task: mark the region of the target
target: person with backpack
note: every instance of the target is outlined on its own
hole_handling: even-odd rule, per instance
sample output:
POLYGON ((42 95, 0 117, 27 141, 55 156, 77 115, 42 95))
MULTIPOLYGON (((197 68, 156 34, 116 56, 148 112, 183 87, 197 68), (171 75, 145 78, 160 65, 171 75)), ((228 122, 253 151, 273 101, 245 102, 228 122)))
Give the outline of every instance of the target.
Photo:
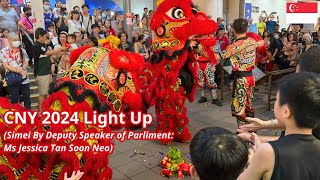
POLYGON ((82 8, 82 22, 85 27, 86 30, 88 35, 90 35, 92 33, 92 29, 91 28, 92 24, 95 24, 95 22, 93 18, 89 13, 89 6, 87 4, 83 4, 81 8, 82 8))

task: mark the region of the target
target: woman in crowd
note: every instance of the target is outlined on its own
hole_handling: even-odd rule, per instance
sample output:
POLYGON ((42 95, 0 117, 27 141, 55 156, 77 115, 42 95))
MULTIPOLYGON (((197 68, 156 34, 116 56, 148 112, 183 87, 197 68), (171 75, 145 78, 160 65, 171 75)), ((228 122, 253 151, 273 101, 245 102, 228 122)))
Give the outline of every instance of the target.
POLYGON ((106 30, 109 36, 110 35, 116 36, 116 34, 114 30, 113 30, 111 26, 111 22, 108 20, 106 20, 105 25, 106 30))
POLYGON ((270 34, 268 30, 265 30, 263 33, 262 37, 261 35, 262 38, 265 42, 267 46, 268 49, 270 45, 270 39, 269 41, 268 35, 270 34))
POLYGON ((136 40, 137 40, 140 33, 140 29, 138 23, 134 23, 133 25, 132 38, 132 42, 136 42, 136 40))
POLYGON ((289 33, 287 40, 288 40, 287 42, 283 42, 284 45, 283 50, 284 53, 287 52, 291 51, 291 45, 293 42, 297 42, 297 34, 293 33, 289 33))
POLYGON ((139 14, 135 14, 135 19, 133 20, 136 20, 132 22, 135 23, 139 24, 140 22, 140 15, 139 14))
POLYGON ((229 45, 230 44, 232 44, 234 39, 234 35, 233 32, 229 31, 228 34, 229 45))
POLYGON ((0 45, 0 50, 7 46, 8 46, 8 39, 7 39, 9 31, 7 30, 9 29, 4 29, 6 28, 2 29, 2 33, 0 34, 3 36, 0 37, 1 47, 0 45))
POLYGON ((147 49, 145 45, 146 40, 144 36, 145 35, 139 35, 138 40, 138 41, 134 43, 134 52, 137 53, 138 53, 144 57, 146 61, 149 57, 149 55, 147 49))
POLYGON ((69 34, 73 34, 75 32, 81 32, 85 33, 86 31, 84 24, 79 20, 80 16, 78 11, 71 11, 67 16, 64 22, 66 22, 64 23, 68 26, 69 32, 69 34))
POLYGON ((268 39, 270 43, 270 44, 268 48, 271 49, 272 57, 272 61, 267 64, 266 65, 266 71, 270 72, 272 71, 274 66, 272 65, 276 65, 280 62, 278 62, 280 51, 277 40, 273 35, 274 34, 270 34, 268 35, 268 39))
POLYGON ((23 9, 24 15, 21 19, 18 24, 20 27, 25 32, 22 32, 23 36, 22 37, 22 41, 27 52, 28 56, 30 60, 29 65, 33 65, 32 58, 33 60, 33 41, 34 37, 33 32, 33 20, 34 19, 30 18, 32 14, 31 13, 31 8, 27 7, 24 7, 23 9))
POLYGON ((298 38, 296 33, 291 33, 288 35, 287 42, 284 42, 287 40, 284 40, 283 44, 284 46, 282 50, 283 51, 283 55, 281 59, 280 57, 280 67, 281 69, 285 69, 290 67, 289 64, 290 64, 292 59, 297 59, 296 58, 296 47, 299 48, 298 43, 297 45, 297 40, 298 38), (292 54, 294 57, 292 58, 292 54))
MULTIPOLYGON (((57 71, 59 75, 60 74, 64 73, 64 70, 62 66, 62 61, 65 61, 66 56, 66 52, 60 52, 53 56, 53 57, 56 63, 56 73, 54 74, 57 74, 57 71)), ((58 37, 59 41, 59 44, 54 47, 54 50, 58 49, 62 47, 66 47, 68 46, 67 43, 67 39, 68 33, 67 33, 63 31, 63 32, 60 33, 58 37)))
POLYGON ((126 32, 122 32, 118 34, 118 38, 120 39, 119 49, 132 52, 134 51, 133 48, 133 47, 132 43, 128 42, 127 40, 127 36, 126 32))
POLYGON ((142 18, 141 22, 140 31, 141 32, 143 33, 145 30, 150 31, 150 27, 149 27, 147 18, 143 17, 145 18, 142 18))
POLYGON ((57 0, 55 6, 54 10, 53 8, 53 13, 55 18, 59 18, 59 17, 61 10, 62 4, 61 0, 57 0))
POLYGON ((104 25, 102 22, 103 21, 98 21, 97 23, 100 29, 102 29, 104 25))
POLYGON ((305 34, 303 36, 302 47, 301 45, 300 54, 301 54, 305 52, 311 48, 312 40, 311 34, 308 34, 306 31, 305 34))

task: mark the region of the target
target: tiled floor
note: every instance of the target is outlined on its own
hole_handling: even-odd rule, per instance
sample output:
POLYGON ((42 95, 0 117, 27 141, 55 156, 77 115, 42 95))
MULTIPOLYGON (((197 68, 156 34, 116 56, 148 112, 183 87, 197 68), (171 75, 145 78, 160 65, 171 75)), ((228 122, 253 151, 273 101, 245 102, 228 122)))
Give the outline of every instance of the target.
MULTIPOLYGON (((161 159, 159 151, 160 152, 166 153, 169 146, 162 145, 156 141, 127 141, 120 143, 119 141, 115 141, 115 150, 113 154, 109 156, 109 163, 113 170, 113 180, 125 180, 129 179, 136 180, 158 180, 169 179, 160 176, 161 169, 162 169, 159 163, 161 159), (145 153, 145 155, 135 155, 134 150, 137 150, 145 153)), ((225 128, 233 132, 236 132, 236 122, 230 113, 230 92, 225 93, 225 99, 222 107, 218 107, 209 103, 208 104, 188 103, 186 105, 188 109, 188 115, 190 120, 188 128, 193 135, 202 128, 217 126, 225 128)), ((263 119, 269 119, 273 117, 273 111, 267 111, 267 96, 260 93, 255 94, 254 106, 257 107, 256 112, 256 117, 263 119)), ((188 157, 189 149, 189 143, 183 143, 173 142, 170 146, 174 146, 180 149, 183 153, 183 157, 185 161, 190 162, 188 157)), ((263 135, 271 135, 275 132, 266 130, 259 133, 263 135)), ((154 130, 156 121, 154 122, 149 129, 154 130)), ((185 180, 191 180, 191 177, 184 177, 185 180)), ((150 113, 154 114, 154 109, 150 109, 150 113)), ((265 86, 261 86, 260 89, 266 88, 265 86)), ((198 93, 196 97, 200 97, 198 93)), ((175 178, 169 178, 174 180, 175 178)))

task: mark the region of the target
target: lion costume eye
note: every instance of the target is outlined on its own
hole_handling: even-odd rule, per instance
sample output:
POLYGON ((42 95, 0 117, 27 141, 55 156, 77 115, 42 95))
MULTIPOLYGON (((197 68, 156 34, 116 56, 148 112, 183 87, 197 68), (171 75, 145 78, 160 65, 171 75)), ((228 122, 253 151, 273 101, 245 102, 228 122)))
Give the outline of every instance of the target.
POLYGON ((184 12, 181 8, 177 7, 171 9, 166 13, 170 18, 175 19, 181 19, 185 18, 184 12))

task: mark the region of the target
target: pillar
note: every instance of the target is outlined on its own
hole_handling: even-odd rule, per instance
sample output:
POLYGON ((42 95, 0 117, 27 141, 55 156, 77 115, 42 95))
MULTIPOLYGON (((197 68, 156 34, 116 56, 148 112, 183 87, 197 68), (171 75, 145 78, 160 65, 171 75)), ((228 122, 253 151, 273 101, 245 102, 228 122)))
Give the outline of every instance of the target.
POLYGON ((228 11, 228 16, 227 20, 228 19, 227 23, 229 23, 235 19, 239 18, 240 10, 239 12, 240 7, 239 9, 240 0, 229 0, 228 11))
POLYGON ((245 0, 240 0, 239 3, 239 18, 244 18, 245 12, 245 0))
POLYGON ((128 25, 127 24, 126 13, 130 13, 131 15, 131 4, 130 0, 124 0, 124 7, 123 5, 124 9, 123 8, 124 15, 123 13, 124 17, 124 24, 125 32, 127 32, 128 36, 127 38, 129 42, 132 42, 132 34, 133 26, 132 24, 128 25))
POLYGON ((85 0, 66 0, 67 11, 69 12, 74 9, 72 8, 75 6, 79 6, 81 8, 82 5, 85 4, 85 0))
POLYGON ((212 16, 213 20, 215 20, 219 17, 223 17, 223 0, 193 0, 194 4, 198 6, 201 11, 205 12, 208 16, 212 16))
POLYGON ((153 10, 154 12, 157 8, 157 0, 153 0, 153 10))
POLYGON ((37 1, 33 0, 34 1, 31 1, 32 10, 32 14, 35 19, 35 22, 33 24, 34 31, 38 28, 44 28, 45 26, 44 20, 43 5, 43 1, 41 0, 37 1))

